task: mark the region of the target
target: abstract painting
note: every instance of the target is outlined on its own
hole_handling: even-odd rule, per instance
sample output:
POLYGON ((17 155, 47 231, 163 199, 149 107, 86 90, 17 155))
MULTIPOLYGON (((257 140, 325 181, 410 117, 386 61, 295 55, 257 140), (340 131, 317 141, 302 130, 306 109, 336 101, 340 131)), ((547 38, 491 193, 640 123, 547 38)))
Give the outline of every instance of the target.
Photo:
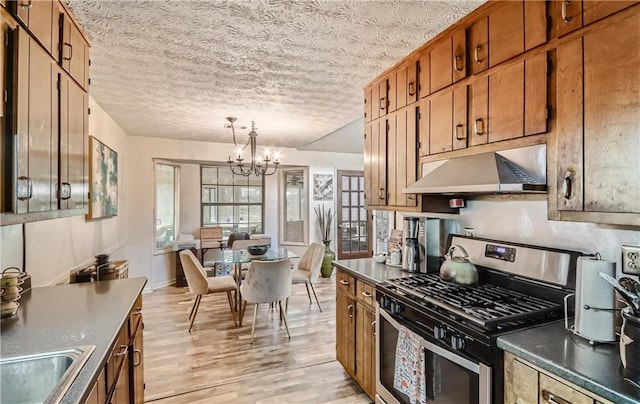
POLYGON ((313 201, 329 201, 333 200, 333 174, 313 174, 313 201))
POLYGON ((117 216, 117 204, 118 160, 117 153, 94 137, 90 135, 89 150, 89 160, 90 166, 89 170, 90 194, 89 207, 87 219, 94 219, 117 216))

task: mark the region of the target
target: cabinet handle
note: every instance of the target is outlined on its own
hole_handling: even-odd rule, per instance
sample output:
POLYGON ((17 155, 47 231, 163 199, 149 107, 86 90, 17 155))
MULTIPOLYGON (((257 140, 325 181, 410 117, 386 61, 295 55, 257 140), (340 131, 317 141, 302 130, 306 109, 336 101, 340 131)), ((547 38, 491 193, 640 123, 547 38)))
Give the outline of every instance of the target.
POLYGON ((407 86, 408 88, 408 95, 411 96, 415 95, 415 84, 412 80, 411 82, 409 82, 407 86))
POLYGON ((71 198, 71 184, 66 182, 62 182, 60 187, 58 191, 58 198, 62 200, 67 200, 71 198))
POLYGON ((69 56, 67 57, 63 56, 63 60, 65 60, 70 61, 73 57, 73 48, 72 44, 65 42, 64 41, 63 46, 66 46, 69 50, 69 56))
POLYGON ((372 335, 375 336, 376 334, 376 321, 374 321, 371 323, 372 331, 372 335))
POLYGON ((134 309, 131 314, 134 315, 141 315, 142 313, 142 309, 143 308, 139 307, 135 309, 134 309))
POLYGON ((482 45, 477 45, 474 50, 474 59, 477 64, 481 64, 483 62, 479 57, 479 52, 482 47, 482 45))
POLYGON ((137 349, 134 349, 133 352, 133 366, 135 367, 139 366, 142 362, 142 354, 141 350, 137 349), (138 360, 136 364, 136 361, 136 353, 138 356, 138 360))
POLYGON ((463 60, 462 59, 462 55, 455 55, 454 60, 454 70, 457 72, 462 72, 464 68, 463 60), (461 66, 460 68, 459 66, 459 61, 461 66))
POLYGON ((23 9, 31 9, 33 4, 33 2, 32 0, 28 0, 28 2, 26 4, 23 2, 20 3, 20 7, 23 9))
POLYGON ((27 191, 26 195, 20 195, 20 193, 18 193, 17 199, 22 201, 31 199, 33 190, 33 183, 31 178, 26 176, 20 176, 19 178, 18 176, 18 181, 26 181, 27 183, 27 191))
POLYGON ((341 284, 346 286, 349 285, 349 282, 345 280, 340 280, 340 282, 341 284))
POLYGON ((476 135, 483 135, 484 133, 484 122, 482 118, 477 118, 474 123, 474 131, 476 135))
POLYGON ((415 200, 415 195, 413 194, 408 194, 407 197, 407 199, 411 200, 415 200))
POLYGON ((348 309, 348 314, 349 318, 353 318, 353 306, 351 303, 349 306, 348 304, 347 311, 348 309))
POLYGON ((366 298, 371 298, 372 296, 372 294, 371 293, 367 291, 364 291, 360 294, 366 298))
POLYGON ((386 108, 386 103, 385 101, 386 97, 382 97, 381 99, 380 97, 380 109, 383 110, 386 108))
POLYGON ((128 346, 126 345, 121 345, 120 348, 121 348, 120 352, 119 352, 113 355, 117 357, 126 356, 128 352, 128 346))
POLYGON ((385 193, 384 188, 380 188, 378 195, 380 200, 384 200, 385 198, 385 193))
POLYGON ((562 186, 562 194, 564 198, 568 200, 571 199, 572 195, 572 181, 573 173, 571 170, 567 170, 565 174, 562 186))
POLYGON ((545 389, 543 389, 542 392, 542 396, 544 400, 550 404, 571 404, 569 401, 565 400, 560 397, 557 396, 545 389))
POLYGON ((561 12, 562 18, 565 22, 569 23, 572 19, 572 17, 567 16, 567 6, 570 1, 571 0, 564 0, 562 1, 561 12))
POLYGON ((456 139, 459 140, 464 140, 466 137, 463 131, 464 125, 460 124, 457 124, 455 129, 456 133, 456 139))

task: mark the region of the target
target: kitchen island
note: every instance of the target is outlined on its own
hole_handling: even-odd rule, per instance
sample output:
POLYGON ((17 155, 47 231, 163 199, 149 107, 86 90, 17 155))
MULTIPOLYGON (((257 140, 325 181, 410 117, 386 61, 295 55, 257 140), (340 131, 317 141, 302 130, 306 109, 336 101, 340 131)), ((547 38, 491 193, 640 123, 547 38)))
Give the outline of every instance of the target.
POLYGON ((123 330, 128 328, 131 313, 139 299, 147 278, 132 278, 115 280, 64 285, 31 289, 22 296, 16 317, 2 320, 0 355, 3 358, 51 351, 95 344, 95 349, 82 368, 62 399, 61 404, 84 403, 93 392, 92 389, 101 375, 123 330))
MULTIPOLYGON (((564 329, 564 321, 558 321, 550 324, 499 337, 497 342, 498 347, 536 367, 546 373, 560 378, 598 396, 617 404, 630 404, 640 402, 640 389, 624 379, 619 372, 620 362, 617 344, 600 344, 592 346, 584 339, 574 335, 564 329)), ((556 392, 556 395, 562 397, 561 393, 556 392)), ((571 401, 566 397, 561 398, 571 401)))

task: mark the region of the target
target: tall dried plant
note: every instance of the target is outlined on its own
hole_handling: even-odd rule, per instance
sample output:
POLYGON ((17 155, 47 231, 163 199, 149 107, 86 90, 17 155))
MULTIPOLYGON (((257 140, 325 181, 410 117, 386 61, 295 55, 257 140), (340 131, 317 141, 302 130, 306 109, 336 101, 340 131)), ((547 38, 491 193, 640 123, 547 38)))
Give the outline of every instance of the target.
POLYGON ((319 226, 322 239, 322 241, 329 241, 331 233, 331 227, 333 219, 335 216, 335 212, 332 212, 332 208, 325 209, 325 205, 314 206, 314 210, 317 218, 317 222, 319 226))

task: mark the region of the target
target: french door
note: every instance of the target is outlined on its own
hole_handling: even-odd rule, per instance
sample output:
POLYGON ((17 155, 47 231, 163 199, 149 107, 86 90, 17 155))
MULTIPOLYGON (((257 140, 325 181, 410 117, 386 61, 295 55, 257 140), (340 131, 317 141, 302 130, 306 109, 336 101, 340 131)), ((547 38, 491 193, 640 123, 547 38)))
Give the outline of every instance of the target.
POLYGON ((337 175, 338 179, 337 183, 337 218, 338 238, 337 247, 338 259, 342 260, 346 259, 370 257, 372 255, 371 238, 371 222, 369 213, 365 207, 364 194, 364 176, 363 171, 352 171, 338 170, 337 175))

